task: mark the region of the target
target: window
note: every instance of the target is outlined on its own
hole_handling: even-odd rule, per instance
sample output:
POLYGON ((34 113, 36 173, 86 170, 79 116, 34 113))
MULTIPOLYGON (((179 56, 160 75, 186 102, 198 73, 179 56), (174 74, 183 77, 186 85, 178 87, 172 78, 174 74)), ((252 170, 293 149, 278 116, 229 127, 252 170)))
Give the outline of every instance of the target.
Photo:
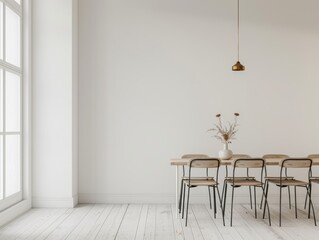
POLYGON ((0 0, 0 211, 22 200, 22 122, 22 79, 23 75, 22 68, 22 8, 23 0, 0 0))

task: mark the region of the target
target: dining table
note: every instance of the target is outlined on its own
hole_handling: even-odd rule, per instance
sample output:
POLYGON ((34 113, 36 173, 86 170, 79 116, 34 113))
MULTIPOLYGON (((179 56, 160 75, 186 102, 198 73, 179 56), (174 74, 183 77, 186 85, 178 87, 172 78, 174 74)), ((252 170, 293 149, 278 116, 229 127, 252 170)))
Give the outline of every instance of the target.
MULTIPOLYGON (((175 166, 175 198, 176 218, 180 217, 179 216, 179 208, 178 210, 179 198, 180 180, 179 167, 185 166, 189 165, 190 161, 194 159, 199 159, 197 158, 174 158, 170 160, 170 164, 171 166, 175 166)), ((286 158, 271 157, 269 158, 262 158, 265 160, 265 164, 269 166, 279 166, 280 162, 286 158)), ((227 160, 221 159, 217 157, 208 157, 211 158, 216 158, 220 160, 220 165, 223 166, 227 166, 225 167, 232 165, 232 162, 238 159, 243 158, 241 157, 231 157, 233 158, 227 160)), ((319 165, 319 157, 314 157, 316 158, 311 158, 312 162, 312 165, 319 165)), ((301 157, 304 158, 308 158, 306 157, 301 157)), ((300 156, 299 159, 301 158, 300 156)))

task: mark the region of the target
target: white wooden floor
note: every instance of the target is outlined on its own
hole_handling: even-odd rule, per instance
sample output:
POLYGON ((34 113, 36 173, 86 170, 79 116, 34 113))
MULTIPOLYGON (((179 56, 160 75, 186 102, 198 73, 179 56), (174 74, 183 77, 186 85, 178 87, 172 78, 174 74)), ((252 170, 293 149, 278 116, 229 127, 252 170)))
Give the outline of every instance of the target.
MULTIPOLYGON (((182 239, 209 240, 213 239, 234 240, 276 240, 274 239, 311 240, 316 239, 319 234, 319 227, 315 227, 312 220, 306 219, 306 213, 303 209, 298 210, 298 220, 294 216, 294 211, 284 207, 283 222, 283 227, 278 227, 278 206, 272 205, 271 209, 273 226, 269 228, 267 219, 254 219, 252 210, 246 205, 235 205, 234 210, 234 214, 233 227, 229 227, 229 214, 227 214, 226 228, 223 226, 220 211, 219 211, 217 219, 213 219, 213 212, 205 205, 191 205, 189 219, 189 227, 184 227, 184 220, 175 218, 174 205, 113 205, 91 204, 82 204, 73 209, 33 209, 13 221, 0 229, 0 240, 15 239, 23 239, 34 240, 47 239, 51 240, 70 239, 83 239, 87 240, 94 239, 126 239, 130 240, 151 239, 165 240, 174 239, 182 239)), ((261 214, 259 211, 259 218, 261 214)))

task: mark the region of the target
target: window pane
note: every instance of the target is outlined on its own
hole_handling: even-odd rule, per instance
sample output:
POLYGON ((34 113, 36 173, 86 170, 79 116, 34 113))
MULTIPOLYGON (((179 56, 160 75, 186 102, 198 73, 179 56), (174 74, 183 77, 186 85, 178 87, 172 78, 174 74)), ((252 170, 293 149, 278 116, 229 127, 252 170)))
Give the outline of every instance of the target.
POLYGON ((3 45, 3 4, 4 3, 0 2, 0 59, 3 60, 3 48, 4 50, 3 45))
POLYGON ((5 76, 5 131, 8 132, 19 132, 20 130, 20 111, 21 113, 20 106, 20 77, 17 75, 6 71, 5 76))
POLYGON ((3 137, 4 136, 0 135, 0 199, 3 199, 3 137))
POLYGON ((6 174, 5 181, 5 187, 6 197, 7 197, 15 193, 20 191, 20 135, 7 135, 5 141, 5 170, 6 174))
MULTIPOLYGON (((4 70, 0 69, 0 132, 4 131, 3 130, 3 115, 4 117, 3 108, 4 91, 3 86, 3 71, 4 70)), ((1 151, 0 153, 1 155, 1 151)))
POLYGON ((20 67, 20 58, 21 60, 20 51, 20 16, 10 9, 10 8, 6 6, 6 21, 5 48, 6 50, 5 59, 7 62, 19 67, 20 67))

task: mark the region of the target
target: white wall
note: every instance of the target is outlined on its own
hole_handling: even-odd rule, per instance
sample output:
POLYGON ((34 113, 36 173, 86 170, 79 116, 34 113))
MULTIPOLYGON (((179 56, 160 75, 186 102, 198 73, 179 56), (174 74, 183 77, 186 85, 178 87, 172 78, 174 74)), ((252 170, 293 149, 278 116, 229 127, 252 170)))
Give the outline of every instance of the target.
POLYGON ((33 206, 38 207, 73 207, 77 202, 77 53, 77 36, 76 32, 77 12, 77 5, 75 0, 33 0, 33 7, 33 110, 33 197, 33 206))
MULTIPOLYGON (((232 0, 134 0, 79 0, 79 189, 80 202, 173 202, 175 169, 169 165, 169 159, 180 156, 185 153, 206 153, 215 157, 222 145, 205 132, 214 124, 216 112, 230 120, 234 112, 240 112, 238 139, 231 144, 232 151, 259 156, 268 153, 285 153, 295 157, 319 152, 318 94, 319 18, 318 12, 319 4, 318 0, 267 0, 241 1, 241 60, 247 70, 243 72, 231 72, 231 66, 236 62, 236 1, 232 0)), ((61 152, 51 148, 52 157, 61 152)), ((52 110, 46 109, 49 115, 55 115, 52 110)), ((49 94, 45 91, 38 94, 49 94)))

